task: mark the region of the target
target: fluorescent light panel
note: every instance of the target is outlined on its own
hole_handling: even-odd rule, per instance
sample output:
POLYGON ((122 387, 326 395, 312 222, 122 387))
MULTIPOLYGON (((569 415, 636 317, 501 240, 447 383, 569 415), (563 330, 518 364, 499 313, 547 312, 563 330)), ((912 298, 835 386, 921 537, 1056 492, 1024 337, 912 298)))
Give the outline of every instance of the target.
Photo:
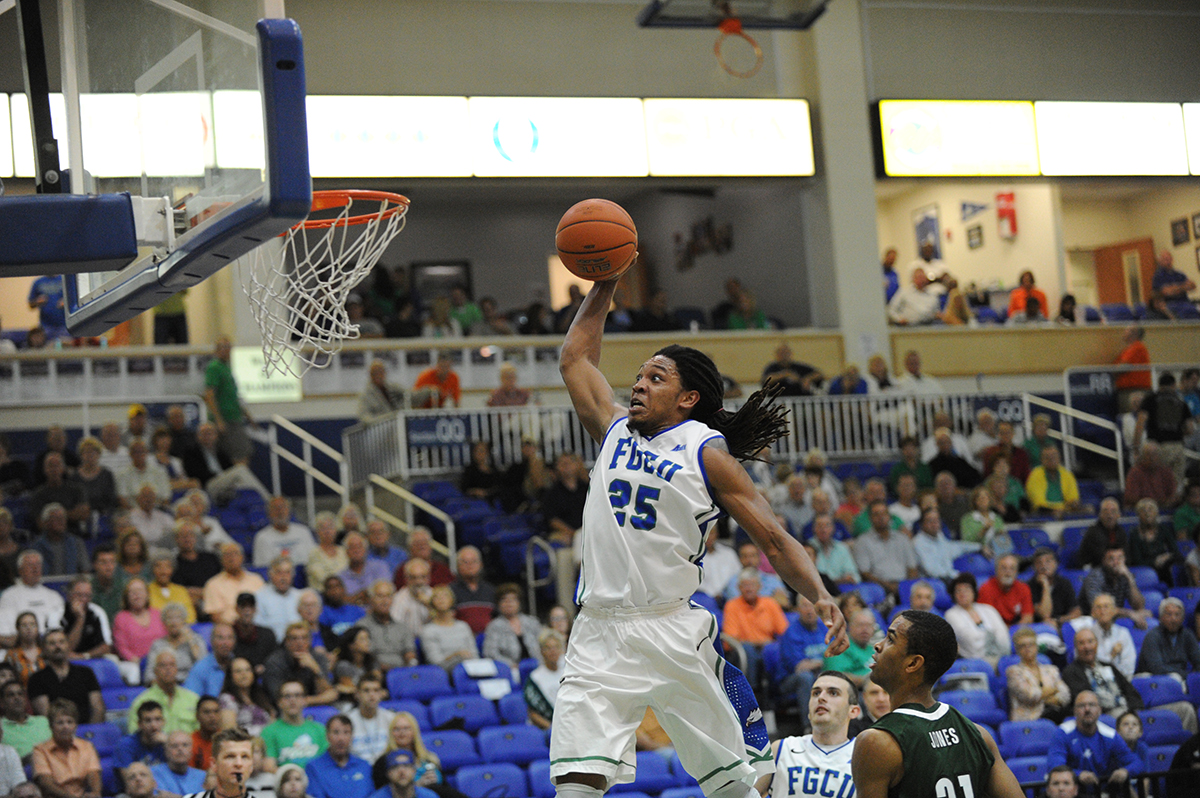
POLYGON ((815 173, 808 102, 804 100, 710 99, 646 99, 644 103, 646 136, 650 174, 658 176, 807 176, 815 173))
POLYGON ((1041 172, 1048 176, 1188 175, 1188 155, 1181 104, 1172 103, 1036 102, 1035 109, 1041 172))
POLYGON ((880 116, 885 174, 892 176, 1035 176, 1040 174, 1033 102, 889 100, 880 102, 880 116))

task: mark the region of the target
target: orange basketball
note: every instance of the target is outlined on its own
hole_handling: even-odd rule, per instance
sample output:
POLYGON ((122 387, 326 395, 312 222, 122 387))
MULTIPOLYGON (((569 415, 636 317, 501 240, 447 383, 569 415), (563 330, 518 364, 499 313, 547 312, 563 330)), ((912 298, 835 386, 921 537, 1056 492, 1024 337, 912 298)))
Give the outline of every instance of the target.
POLYGON ((619 204, 603 199, 588 199, 573 205, 561 218, 556 231, 556 244, 559 257, 570 272, 586 280, 603 281, 617 278, 632 265, 637 249, 637 231, 629 214, 619 204))

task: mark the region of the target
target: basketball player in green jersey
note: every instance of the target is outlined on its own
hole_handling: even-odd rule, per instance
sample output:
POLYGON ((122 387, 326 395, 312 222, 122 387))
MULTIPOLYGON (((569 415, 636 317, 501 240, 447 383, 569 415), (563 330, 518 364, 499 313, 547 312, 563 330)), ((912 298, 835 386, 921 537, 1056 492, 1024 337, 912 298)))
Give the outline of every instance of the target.
POLYGON ((931 688, 950 667, 958 654, 955 632, 945 620, 928 612, 908 610, 895 617, 884 639, 876 644, 869 677, 890 694, 893 710, 857 737, 851 766, 858 798, 1024 798, 1016 777, 1002 759, 990 734, 947 704, 934 700, 931 688))

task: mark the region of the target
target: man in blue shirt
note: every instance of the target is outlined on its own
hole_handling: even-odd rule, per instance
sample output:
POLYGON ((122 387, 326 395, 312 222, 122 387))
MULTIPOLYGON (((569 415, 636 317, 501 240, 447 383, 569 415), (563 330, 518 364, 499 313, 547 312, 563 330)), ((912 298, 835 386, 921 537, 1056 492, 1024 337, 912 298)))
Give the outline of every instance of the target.
POLYGON ((159 789, 182 796, 203 791, 207 772, 189 766, 192 754, 192 737, 188 732, 176 731, 168 735, 165 750, 166 762, 151 766, 151 772, 159 789))
POLYGON ((810 695, 817 676, 824 668, 825 637, 826 631, 812 603, 803 597, 797 597, 798 618, 781 637, 780 673, 773 676, 782 678, 779 684, 780 693, 795 694, 799 705, 802 727, 808 728, 808 707, 810 695))
POLYGON ((319 626, 327 626, 339 637, 347 631, 359 620, 365 615, 365 609, 360 606, 346 603, 347 597, 345 584, 341 577, 336 575, 331 575, 325 579, 323 596, 324 607, 318 619, 319 626))
POLYGON ((163 707, 158 702, 148 700, 137 707, 137 731, 121 739, 116 746, 113 757, 113 764, 123 781, 124 769, 135 760, 151 766, 167 761, 164 750, 163 730, 165 722, 163 707))
POLYGON ((343 714, 332 716, 326 723, 326 736, 328 748, 324 753, 308 762, 304 767, 309 780, 307 794, 313 798, 367 798, 373 791, 374 786, 371 773, 371 764, 351 754, 353 731, 351 721, 343 714))
POLYGON ((388 567, 391 574, 394 575, 396 571, 408 558, 408 554, 403 548, 392 545, 390 532, 387 526, 383 521, 377 519, 369 522, 366 529, 368 544, 368 558, 382 560, 388 567))
POLYGON ((210 636, 211 652, 193 665, 183 686, 200 696, 218 696, 222 693, 226 670, 232 662, 236 639, 232 625, 219 622, 213 625, 210 636))
POLYGON ((1173 257, 1170 251, 1164 249, 1160 252, 1156 262, 1156 268, 1152 280, 1152 286, 1153 290, 1162 294, 1168 301, 1179 300, 1186 300, 1188 292, 1195 289, 1196 284, 1183 273, 1173 268, 1173 257))
POLYGON ((415 784, 416 758, 412 751, 405 749, 397 749, 386 754, 387 773, 388 783, 372 794, 369 798, 437 798, 437 793, 415 784))
POLYGON ((1130 777, 1140 774, 1145 766, 1129 747, 1113 730, 1098 725, 1100 704, 1096 693, 1085 689, 1077 695, 1074 703, 1075 729, 1069 732, 1059 730, 1047 753, 1046 767, 1048 771, 1061 765, 1067 765, 1074 769, 1081 785, 1122 785, 1128 783, 1130 777))
POLYGON ((28 298, 29 307, 38 309, 40 326, 44 329, 48 341, 69 336, 65 322, 64 292, 62 276, 41 276, 32 283, 28 298))

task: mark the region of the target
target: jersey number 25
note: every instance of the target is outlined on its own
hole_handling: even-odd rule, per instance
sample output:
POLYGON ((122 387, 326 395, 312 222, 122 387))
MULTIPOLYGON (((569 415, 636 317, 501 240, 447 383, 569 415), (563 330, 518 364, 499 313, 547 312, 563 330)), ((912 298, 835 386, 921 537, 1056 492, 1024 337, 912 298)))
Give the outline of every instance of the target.
POLYGON ((638 530, 649 530, 655 527, 657 520, 657 510, 653 503, 660 497, 660 489, 641 485, 637 486, 635 496, 633 484, 623 479, 613 479, 608 486, 609 499, 618 524, 624 526, 628 517, 629 525, 638 530), (626 510, 632 498, 634 505, 634 513, 630 516, 626 510))

